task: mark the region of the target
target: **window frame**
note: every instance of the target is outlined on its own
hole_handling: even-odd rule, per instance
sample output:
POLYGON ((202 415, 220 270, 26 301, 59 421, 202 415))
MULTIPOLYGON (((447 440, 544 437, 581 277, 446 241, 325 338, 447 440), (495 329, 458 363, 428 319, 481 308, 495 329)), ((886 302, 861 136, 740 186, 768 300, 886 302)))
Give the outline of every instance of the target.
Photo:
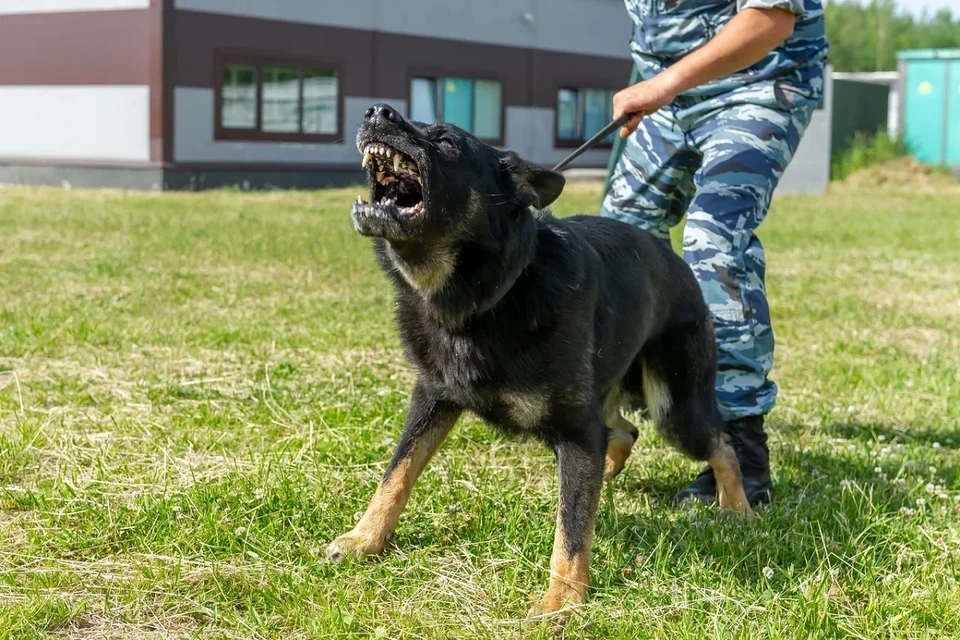
MULTIPOLYGON (((615 93, 624 87, 584 86, 578 86, 571 84, 565 83, 556 86, 554 93, 554 142, 555 148, 560 149, 578 148, 590 138, 583 138, 578 140, 562 138, 559 135, 560 122, 559 119, 559 94, 561 90, 576 91, 578 95, 585 91, 602 91, 615 93)), ((592 149, 601 149, 610 150, 615 146, 613 142, 600 141, 592 149)), ((584 116, 583 112, 578 112, 578 116, 582 128, 582 120, 584 116)), ((618 132, 614 132, 612 135, 616 136, 618 132)))
POLYGON ((408 113, 412 113, 412 83, 414 79, 419 78, 430 79, 435 81, 446 78, 460 78, 473 81, 471 100, 474 107, 474 120, 476 116, 475 106, 476 102, 476 81, 498 82, 500 86, 500 129, 498 138, 478 138, 484 143, 494 147, 502 147, 505 143, 506 117, 506 105, 507 83, 502 76, 485 72, 477 73, 460 69, 439 69, 435 67, 412 67, 407 69, 406 89, 408 113))
POLYGON ((214 69, 215 115, 215 140, 278 142, 337 142, 343 140, 344 101, 343 88, 343 66, 340 61, 329 59, 250 50, 216 51, 214 69), (333 71, 337 77, 336 118, 336 131, 332 133, 318 133, 266 132, 262 130, 263 102, 263 68, 270 66, 296 67, 299 72, 300 127, 303 122, 304 70, 317 69, 333 71), (255 67, 256 85, 256 126, 251 129, 228 128, 223 125, 223 102, 224 70, 229 64, 255 67))

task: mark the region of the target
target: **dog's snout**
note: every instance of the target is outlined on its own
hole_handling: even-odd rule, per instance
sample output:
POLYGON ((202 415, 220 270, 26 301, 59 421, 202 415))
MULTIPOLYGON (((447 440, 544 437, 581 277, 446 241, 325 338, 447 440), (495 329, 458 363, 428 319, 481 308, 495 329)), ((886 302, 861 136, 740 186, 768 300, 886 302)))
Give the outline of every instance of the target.
POLYGON ((395 123, 399 122, 401 118, 398 112, 387 104, 376 104, 367 109, 365 113, 365 118, 369 121, 384 120, 395 123))

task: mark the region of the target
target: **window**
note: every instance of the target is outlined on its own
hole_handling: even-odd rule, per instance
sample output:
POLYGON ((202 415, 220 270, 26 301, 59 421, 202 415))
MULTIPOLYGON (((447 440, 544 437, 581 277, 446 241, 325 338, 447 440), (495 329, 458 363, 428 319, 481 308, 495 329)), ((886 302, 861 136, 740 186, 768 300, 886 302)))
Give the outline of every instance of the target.
POLYGON ((218 116, 218 137, 225 138, 263 140, 330 140, 338 138, 340 133, 338 71, 310 64, 283 62, 238 62, 221 65, 218 116))
POLYGON ((411 80, 410 103, 411 119, 428 123, 443 121, 456 125, 481 139, 489 141, 502 141, 502 85, 499 81, 469 79, 452 77, 438 78, 416 77, 411 80))
MULTIPOLYGON (((571 89, 563 88, 558 91, 557 122, 557 141, 577 146, 592 137, 612 120, 612 101, 616 91, 593 89, 571 89)), ((612 145, 616 131, 604 142, 612 145)))

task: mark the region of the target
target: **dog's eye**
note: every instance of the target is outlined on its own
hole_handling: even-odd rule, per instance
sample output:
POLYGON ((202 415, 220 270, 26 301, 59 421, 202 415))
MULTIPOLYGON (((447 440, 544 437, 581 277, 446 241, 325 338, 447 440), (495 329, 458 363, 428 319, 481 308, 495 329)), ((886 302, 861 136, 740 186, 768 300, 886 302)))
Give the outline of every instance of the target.
POLYGON ((440 144, 446 149, 451 150, 456 148, 454 143, 450 140, 445 138, 440 140, 440 144))

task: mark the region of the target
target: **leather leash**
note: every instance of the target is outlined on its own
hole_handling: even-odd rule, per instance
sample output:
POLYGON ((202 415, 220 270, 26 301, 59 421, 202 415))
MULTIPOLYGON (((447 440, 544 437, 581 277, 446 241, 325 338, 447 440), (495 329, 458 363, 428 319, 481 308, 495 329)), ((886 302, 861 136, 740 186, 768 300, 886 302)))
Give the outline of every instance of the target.
POLYGON ((560 171, 585 152, 600 142, 615 130, 624 126, 630 119, 633 114, 624 114, 607 125, 557 165, 553 170, 560 171))

